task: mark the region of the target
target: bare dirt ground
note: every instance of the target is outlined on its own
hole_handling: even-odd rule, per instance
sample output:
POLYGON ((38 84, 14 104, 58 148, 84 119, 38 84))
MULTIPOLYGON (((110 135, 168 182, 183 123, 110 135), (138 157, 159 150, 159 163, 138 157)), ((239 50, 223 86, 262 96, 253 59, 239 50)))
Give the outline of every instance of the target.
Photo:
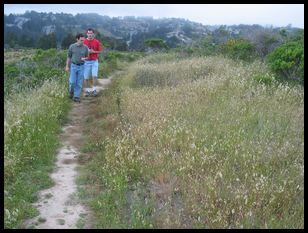
MULTIPOLYGON (((39 201, 33 204, 40 212, 38 216, 25 222, 25 228, 52 229, 72 229, 81 228, 88 229, 92 228, 91 223, 91 211, 79 202, 77 194, 77 186, 75 182, 75 179, 78 174, 78 167, 81 166, 78 162, 78 157, 80 149, 85 142, 85 138, 82 134, 83 125, 90 108, 97 97, 81 97, 81 103, 74 103, 68 117, 69 121, 63 128, 63 132, 61 136, 63 144, 57 155, 56 168, 50 176, 53 180, 55 185, 49 189, 44 190, 39 193, 39 201)), ((107 79, 98 79, 99 83, 97 87, 98 93, 106 88, 111 82, 111 78, 107 79)))

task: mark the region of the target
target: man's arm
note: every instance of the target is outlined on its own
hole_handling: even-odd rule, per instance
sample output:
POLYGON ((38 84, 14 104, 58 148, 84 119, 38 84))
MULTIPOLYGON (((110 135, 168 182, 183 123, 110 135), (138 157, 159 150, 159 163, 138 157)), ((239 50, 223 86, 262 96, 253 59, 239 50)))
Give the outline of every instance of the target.
POLYGON ((99 41, 98 44, 98 50, 95 50, 91 49, 90 48, 89 53, 94 53, 98 54, 102 52, 101 45, 99 41))
POLYGON ((70 45, 68 50, 66 64, 65 71, 69 71, 71 63, 72 53, 72 45, 70 45))
POLYGON ((71 62, 71 58, 69 57, 67 57, 66 65, 65 70, 65 71, 69 71, 71 62))

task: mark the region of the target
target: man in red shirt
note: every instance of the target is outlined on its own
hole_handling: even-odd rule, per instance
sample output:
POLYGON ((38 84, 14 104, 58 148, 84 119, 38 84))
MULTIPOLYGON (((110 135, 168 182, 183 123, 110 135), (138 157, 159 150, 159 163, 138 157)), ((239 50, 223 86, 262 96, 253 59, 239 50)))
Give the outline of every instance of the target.
POLYGON ((98 75, 98 57, 99 53, 101 53, 102 49, 100 43, 97 39, 94 39, 94 30, 90 27, 87 31, 87 37, 84 41, 84 44, 88 47, 89 51, 89 55, 87 59, 86 61, 85 59, 84 76, 85 96, 86 97, 88 97, 91 91, 91 89, 89 86, 89 79, 92 74, 93 81, 92 84, 92 96, 97 96, 96 88, 98 75))

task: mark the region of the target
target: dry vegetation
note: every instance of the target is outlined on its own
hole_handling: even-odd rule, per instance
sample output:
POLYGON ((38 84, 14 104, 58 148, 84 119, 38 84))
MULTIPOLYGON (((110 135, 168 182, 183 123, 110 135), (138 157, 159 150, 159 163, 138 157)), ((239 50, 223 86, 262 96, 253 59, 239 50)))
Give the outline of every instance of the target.
POLYGON ((113 87, 102 96, 100 105, 94 112, 101 112, 101 119, 91 123, 93 136, 88 141, 96 155, 88 165, 85 173, 79 182, 89 185, 88 190, 83 190, 90 198, 89 203, 97 213, 98 221, 97 227, 136 228, 304 228, 304 91, 302 86, 290 86, 273 81, 268 85, 257 82, 254 78, 257 74, 272 76, 264 64, 257 61, 250 64, 244 64, 220 57, 210 57, 182 59, 170 54, 147 57, 131 66, 126 74, 116 78, 113 87))

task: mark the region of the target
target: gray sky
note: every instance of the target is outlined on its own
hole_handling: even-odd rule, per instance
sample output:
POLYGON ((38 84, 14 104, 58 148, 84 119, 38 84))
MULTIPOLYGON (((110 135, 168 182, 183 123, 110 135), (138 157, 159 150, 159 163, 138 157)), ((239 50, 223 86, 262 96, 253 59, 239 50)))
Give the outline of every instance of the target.
POLYGON ((106 15, 111 17, 124 16, 151 16, 156 19, 159 18, 171 18, 171 17, 188 19, 188 20, 201 23, 205 25, 214 25, 253 24, 259 24, 265 26, 286 26, 290 24, 294 27, 304 28, 304 4, 4 4, 4 13, 8 15, 9 13, 21 14, 28 10, 33 10, 38 12, 69 13, 73 14, 82 13, 97 13, 101 15, 106 15))

